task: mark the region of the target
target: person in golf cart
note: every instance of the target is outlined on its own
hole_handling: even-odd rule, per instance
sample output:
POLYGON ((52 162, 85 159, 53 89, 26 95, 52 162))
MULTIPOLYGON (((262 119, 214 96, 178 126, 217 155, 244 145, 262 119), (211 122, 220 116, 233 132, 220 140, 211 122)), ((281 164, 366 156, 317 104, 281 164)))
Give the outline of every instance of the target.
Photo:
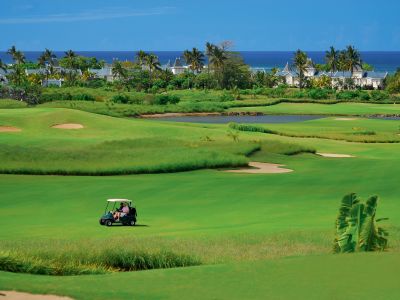
POLYGON ((119 221, 120 218, 125 216, 125 215, 129 214, 131 208, 129 207, 127 203, 123 202, 121 202, 119 209, 116 210, 113 214, 114 219, 117 221, 119 221))
POLYGON ((104 213, 101 217, 99 221, 100 225, 112 226, 114 223, 117 224, 127 225, 134 226, 137 220, 137 211, 131 200, 127 199, 108 199, 106 207, 104 213), (111 210, 109 210, 109 205, 112 204, 111 210), (117 209, 115 208, 117 204, 117 209))

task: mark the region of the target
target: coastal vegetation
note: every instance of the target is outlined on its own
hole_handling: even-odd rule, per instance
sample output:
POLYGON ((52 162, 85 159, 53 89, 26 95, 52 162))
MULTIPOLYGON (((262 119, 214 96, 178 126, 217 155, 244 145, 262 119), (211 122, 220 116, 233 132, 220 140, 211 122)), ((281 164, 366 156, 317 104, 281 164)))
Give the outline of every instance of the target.
MULTIPOLYGON (((184 59, 189 67, 185 72, 174 74, 169 69, 162 66, 156 55, 140 50, 132 61, 114 61, 110 68, 113 82, 97 76, 90 71, 105 67, 105 62, 92 57, 79 56, 72 50, 66 51, 64 57, 58 59, 51 50, 46 49, 36 62, 26 62, 24 54, 13 46, 6 52, 14 59, 14 64, 10 66, 2 63, 0 67, 5 70, 10 84, 0 86, 0 98, 22 100, 31 105, 56 100, 72 100, 109 101, 119 103, 143 104, 147 105, 158 104, 154 99, 161 94, 175 94, 180 91, 202 90, 212 98, 217 95, 215 102, 222 102, 246 99, 246 95, 253 97, 308 99, 322 100, 333 99, 344 101, 379 101, 386 102, 398 100, 397 75, 389 76, 387 80, 387 91, 371 91, 361 90, 350 77, 332 87, 331 79, 326 76, 310 79, 304 75, 310 63, 306 53, 300 50, 294 54, 293 65, 298 71, 300 90, 287 86, 276 68, 269 72, 260 71, 252 72, 238 53, 231 50, 232 46, 231 42, 224 42, 218 45, 207 43, 205 53, 195 48, 183 52, 184 59), (63 88, 40 87, 50 79, 63 79, 63 88), (25 72, 25 69, 39 68, 42 72, 25 72), (82 92, 78 94, 71 92, 80 86, 82 92), (113 93, 111 97, 106 96, 113 93)), ((313 65, 316 69, 328 72, 345 71, 351 72, 364 65, 360 53, 352 45, 340 51, 332 47, 326 54, 326 65, 313 65)), ((173 101, 161 101, 162 105, 168 103, 174 104, 178 102, 176 97, 173 101)))

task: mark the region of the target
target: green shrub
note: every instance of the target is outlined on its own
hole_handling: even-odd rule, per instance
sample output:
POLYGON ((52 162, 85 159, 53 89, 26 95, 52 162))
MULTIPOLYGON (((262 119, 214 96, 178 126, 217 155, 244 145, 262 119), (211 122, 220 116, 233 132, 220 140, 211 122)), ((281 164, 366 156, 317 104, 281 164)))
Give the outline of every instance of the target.
POLYGON ((387 92, 376 90, 372 91, 371 92, 371 99, 375 101, 380 101, 389 99, 389 94, 387 92))
POLYGON ((352 100, 358 98, 359 94, 358 91, 341 91, 336 94, 336 99, 341 100, 352 100))
POLYGON ((112 102, 117 103, 121 103, 125 104, 130 102, 130 97, 128 95, 122 94, 117 94, 119 95, 114 95, 111 99, 112 102))
POLYGON ((154 100, 154 104, 160 105, 175 104, 179 103, 180 102, 180 98, 176 95, 171 95, 163 94, 161 95, 157 95, 154 100))
POLYGON ((331 92, 330 90, 322 89, 312 89, 308 91, 308 96, 312 99, 320 100, 321 99, 329 99, 331 92))
POLYGON ((235 97, 230 93, 226 91, 224 91, 223 94, 220 95, 219 100, 222 102, 230 101, 234 101, 235 99, 235 97))
POLYGON ((76 100, 91 101, 95 101, 95 97, 89 94, 83 93, 79 94, 77 94, 73 95, 71 100, 76 100))

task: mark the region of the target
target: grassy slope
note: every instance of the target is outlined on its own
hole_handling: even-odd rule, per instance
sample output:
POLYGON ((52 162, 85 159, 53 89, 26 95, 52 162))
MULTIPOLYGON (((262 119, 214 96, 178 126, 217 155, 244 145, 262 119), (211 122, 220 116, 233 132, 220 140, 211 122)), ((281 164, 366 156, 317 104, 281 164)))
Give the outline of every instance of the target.
POLYGON ((18 290, 61 294, 73 296, 77 299, 208 299, 398 299, 400 288, 398 284, 398 265, 400 261, 400 256, 396 254, 387 255, 365 254, 363 255, 325 256, 295 258, 276 261, 267 261, 252 263, 196 267, 181 269, 162 270, 106 275, 71 277, 59 277, 37 276, 7 273, 0 273, 0 290, 12 286, 18 290))
POLYGON ((228 111, 242 111, 261 112, 267 114, 316 114, 349 115, 357 115, 380 114, 400 114, 400 104, 379 104, 357 103, 320 104, 299 103, 282 103, 277 105, 267 106, 250 107, 232 108, 228 111))
POLYGON ((197 169, 207 167, 244 165, 247 161, 244 155, 259 147, 248 139, 237 143, 227 136, 227 126, 202 126, 156 122, 144 120, 134 120, 120 119, 73 110, 61 109, 39 108, 41 109, 0 110, 0 124, 21 128, 22 132, 1 133, 0 138, 0 159, 4 162, 0 168, 5 172, 46 172, 58 174, 65 174, 60 172, 67 172, 88 174, 109 173, 113 174, 158 172, 197 169), (86 128, 78 130, 64 130, 51 128, 52 124, 77 123, 81 124, 86 128))

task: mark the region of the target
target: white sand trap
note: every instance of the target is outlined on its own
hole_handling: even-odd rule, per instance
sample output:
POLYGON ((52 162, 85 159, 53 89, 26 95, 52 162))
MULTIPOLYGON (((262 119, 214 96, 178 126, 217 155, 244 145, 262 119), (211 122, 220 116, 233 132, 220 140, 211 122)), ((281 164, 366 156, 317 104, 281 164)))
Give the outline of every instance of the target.
POLYGON ((54 300, 72 300, 72 298, 60 296, 52 295, 47 295, 35 294, 25 293, 13 291, 0 291, 0 299, 3 300, 54 300))
POLYGON ((53 125, 52 128, 63 129, 80 129, 84 128, 84 126, 80 124, 74 123, 64 123, 66 124, 61 124, 53 125))
POLYGON ((346 154, 342 154, 326 153, 316 153, 316 154, 324 157, 333 158, 349 158, 354 157, 356 156, 346 154))
POLYGON ((224 172, 239 173, 262 174, 279 173, 285 173, 292 172, 293 170, 285 168, 280 168, 285 165, 268 163, 256 162, 251 162, 250 161, 249 166, 253 168, 243 168, 235 170, 227 170, 224 172))
POLYGON ((19 132, 22 130, 20 129, 15 127, 9 126, 0 126, 0 132, 19 132))
POLYGON ((357 118, 343 117, 337 117, 339 118, 335 118, 335 120, 342 121, 348 121, 357 120, 357 118))

